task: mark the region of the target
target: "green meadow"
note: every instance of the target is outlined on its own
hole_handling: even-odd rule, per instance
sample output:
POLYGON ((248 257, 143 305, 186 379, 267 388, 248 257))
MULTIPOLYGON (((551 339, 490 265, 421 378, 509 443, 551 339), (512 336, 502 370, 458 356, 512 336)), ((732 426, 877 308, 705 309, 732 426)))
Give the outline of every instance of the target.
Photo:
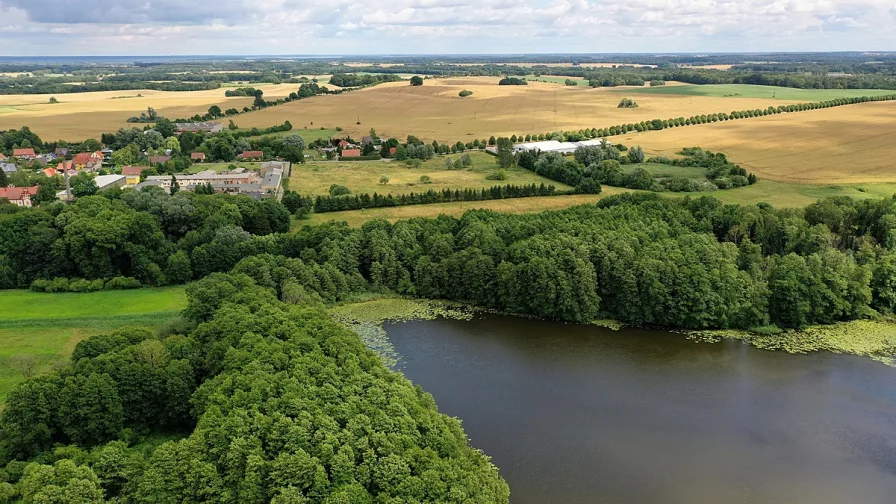
POLYGON ((177 287, 86 293, 40 293, 23 290, 10 290, 0 291, 0 359, 0 406, 4 402, 9 391, 24 378, 23 367, 35 375, 51 370, 55 366, 65 362, 78 342, 93 335, 102 334, 127 326, 157 329, 172 321, 186 305, 185 288, 177 287))

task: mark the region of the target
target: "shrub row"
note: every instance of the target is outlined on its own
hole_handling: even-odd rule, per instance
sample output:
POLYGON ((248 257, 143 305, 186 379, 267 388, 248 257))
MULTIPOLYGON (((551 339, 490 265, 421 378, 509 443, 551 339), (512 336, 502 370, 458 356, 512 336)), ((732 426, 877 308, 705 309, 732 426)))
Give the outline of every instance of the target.
POLYGON ((51 280, 45 279, 36 279, 31 283, 30 288, 32 291, 53 293, 51 292, 92 292, 104 290, 119 290, 134 289, 142 287, 141 282, 135 278, 119 276, 108 279, 99 279, 91 280, 80 278, 72 278, 58 277, 51 280))

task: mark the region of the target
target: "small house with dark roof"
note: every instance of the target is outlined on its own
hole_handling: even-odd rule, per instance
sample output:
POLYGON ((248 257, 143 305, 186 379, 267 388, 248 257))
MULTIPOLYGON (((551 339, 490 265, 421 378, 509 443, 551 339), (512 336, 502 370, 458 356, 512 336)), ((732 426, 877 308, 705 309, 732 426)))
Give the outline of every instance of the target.
POLYGON ((148 159, 150 163, 151 164, 155 165, 156 164, 161 164, 166 163, 172 159, 171 156, 150 156, 148 159))

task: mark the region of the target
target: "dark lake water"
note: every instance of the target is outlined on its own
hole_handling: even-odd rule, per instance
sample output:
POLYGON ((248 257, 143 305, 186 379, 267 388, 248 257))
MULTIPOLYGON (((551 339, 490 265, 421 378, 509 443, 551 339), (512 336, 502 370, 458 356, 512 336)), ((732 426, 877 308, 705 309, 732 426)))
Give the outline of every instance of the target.
POLYGON ((388 335, 402 358, 401 371, 434 396, 442 412, 461 418, 473 445, 489 455, 511 487, 511 504, 576 503, 645 503, 720 504, 761 503, 896 504, 896 369, 859 357, 823 353, 801 356, 758 350, 735 341, 712 344, 690 342, 681 335, 658 331, 628 329, 617 332, 593 327, 488 315, 472 321, 438 320, 386 325, 388 335))

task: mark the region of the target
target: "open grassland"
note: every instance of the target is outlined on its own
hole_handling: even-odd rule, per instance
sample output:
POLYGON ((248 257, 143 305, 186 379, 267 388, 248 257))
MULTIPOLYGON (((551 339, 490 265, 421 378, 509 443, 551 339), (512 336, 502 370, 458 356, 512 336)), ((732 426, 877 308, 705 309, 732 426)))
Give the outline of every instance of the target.
MULTIPOLYGON (((144 125, 127 123, 127 118, 138 115, 153 106, 160 115, 172 119, 190 117, 196 114, 205 114, 210 106, 217 105, 223 109, 234 108, 241 109, 252 104, 253 99, 245 97, 225 97, 225 88, 215 90, 170 92, 150 90, 130 90, 50 95, 0 95, 0 119, 0 130, 28 126, 45 140, 64 139, 74 141, 91 137, 98 138, 103 132, 113 132, 123 127, 144 125), (54 96, 60 103, 48 104, 50 96, 54 96)), ((252 85, 265 92, 265 98, 271 100, 285 96, 298 89, 298 84, 281 84, 277 85, 252 85)), ((238 124, 241 115, 233 118, 238 124)))
POLYGON ((642 145, 647 153, 673 156, 684 146, 696 146, 726 154, 729 159, 754 173, 762 180, 806 184, 836 185, 896 182, 896 166, 893 161, 894 141, 896 134, 896 102, 878 102, 787 114, 623 135, 612 139, 627 145, 642 145))
MULTIPOLYGON (((290 189, 305 195, 327 195, 331 184, 345 185, 354 193, 404 194, 412 192, 439 191, 446 189, 477 189, 509 184, 518 185, 543 184, 556 186, 559 190, 571 189, 566 185, 537 175, 531 171, 520 168, 504 170, 508 177, 504 181, 486 179, 487 175, 498 170, 494 157, 481 152, 471 152, 473 165, 467 168, 447 170, 445 164, 446 157, 437 157, 425 162, 420 168, 411 168, 399 161, 369 161, 345 162, 335 161, 313 162, 294 166, 290 180, 290 189), (424 184, 420 182, 421 175, 430 177, 432 183, 424 184), (379 180, 384 175, 389 178, 389 184, 380 184, 379 180)), ((460 156, 447 156, 458 160, 460 156)))
POLYGON ((261 163, 259 162, 251 162, 235 161, 232 163, 193 163, 186 172, 192 174, 198 173, 202 171, 212 170, 219 173, 226 170, 229 170, 232 165, 238 168, 244 168, 249 171, 256 171, 260 169, 261 163))
POLYGON ((423 139, 444 142, 468 141, 502 135, 506 136, 609 126, 658 118, 683 117, 799 102, 769 98, 730 98, 713 96, 657 95, 637 95, 638 109, 621 109, 617 107, 625 90, 638 88, 591 88, 584 86, 567 87, 551 83, 533 82, 526 86, 499 86, 495 77, 465 77, 461 78, 427 79, 423 86, 411 86, 406 82, 388 83, 340 95, 318 96, 239 116, 235 121, 241 128, 265 127, 288 120, 297 128, 313 128, 311 124, 345 128, 345 133, 357 137, 362 136, 373 126, 380 136, 404 138, 411 134, 423 139), (457 94, 464 89, 472 91, 474 95, 462 98, 457 94))
POLYGON ((682 84, 663 86, 648 86, 641 88, 618 90, 622 94, 676 95, 765 99, 770 99, 792 101, 815 102, 847 97, 874 96, 892 94, 892 90, 856 89, 800 89, 784 87, 738 84, 696 85, 682 84))
POLYGON ((39 374, 66 360, 78 342, 88 337, 128 326, 154 328, 161 327, 176 317, 186 304, 184 287, 119 291, 104 291, 92 293, 38 293, 21 290, 0 291, 0 303, 4 308, 0 313, 0 409, 11 387, 23 379, 23 375, 15 363, 22 359, 33 360, 33 373, 39 374))
POLYGON ((482 209, 515 214, 538 212, 548 210, 557 210, 587 203, 593 203, 604 197, 628 191, 627 189, 605 187, 601 195, 571 195, 519 198, 496 200, 444 203, 390 207, 361 210, 312 214, 310 220, 293 220, 294 231, 304 225, 318 224, 332 220, 345 221, 352 226, 358 226, 372 219, 383 219, 393 222, 400 220, 422 217, 433 218, 443 214, 457 217, 469 210, 482 209))
POLYGON ((668 197, 681 197, 686 196, 697 197, 708 195, 716 198, 725 203, 748 205, 759 203, 767 203, 780 208, 790 208, 803 207, 822 198, 844 196, 860 199, 877 198, 887 198, 896 194, 896 183, 846 184, 842 185, 830 184, 808 184, 786 183, 760 179, 758 183, 746 187, 708 192, 688 193, 660 193, 668 197))

